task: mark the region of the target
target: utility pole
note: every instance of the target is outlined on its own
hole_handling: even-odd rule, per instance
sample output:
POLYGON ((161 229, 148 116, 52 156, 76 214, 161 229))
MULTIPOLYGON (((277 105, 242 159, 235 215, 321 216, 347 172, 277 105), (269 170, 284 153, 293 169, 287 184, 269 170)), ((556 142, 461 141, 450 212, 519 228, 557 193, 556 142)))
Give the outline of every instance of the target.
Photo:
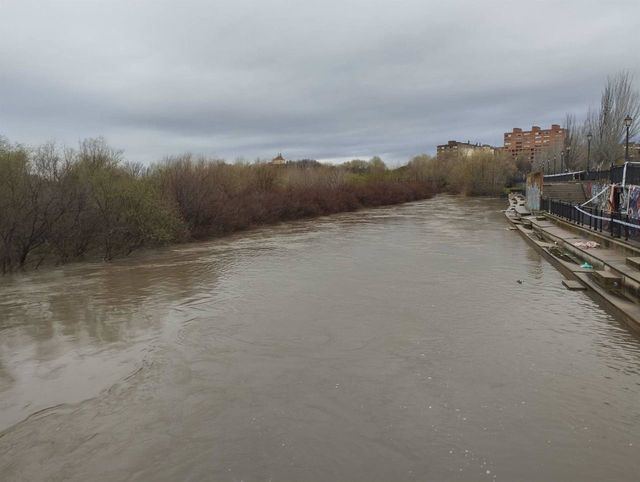
POLYGON ((589 132, 586 137, 587 137, 588 145, 587 160, 586 167, 586 171, 589 172, 590 168, 590 148, 592 137, 593 137, 591 132, 589 132))
POLYGON ((631 124, 632 124, 633 120, 628 114, 624 119, 624 123, 626 128, 626 132, 625 153, 625 162, 629 162, 629 132, 631 124))

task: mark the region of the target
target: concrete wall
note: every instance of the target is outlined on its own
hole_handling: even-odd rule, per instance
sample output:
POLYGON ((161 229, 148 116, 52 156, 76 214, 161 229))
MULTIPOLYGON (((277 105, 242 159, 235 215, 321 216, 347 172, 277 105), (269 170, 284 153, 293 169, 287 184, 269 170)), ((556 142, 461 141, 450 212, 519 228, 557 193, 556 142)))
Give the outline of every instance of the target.
POLYGON ((531 211, 535 211, 540 210, 540 201, 542 193, 543 187, 543 175, 539 172, 527 174, 526 185, 526 202, 527 208, 531 211))
POLYGON ((564 182, 550 183, 548 182, 544 184, 542 192, 542 198, 549 199, 567 201, 577 203, 583 203, 588 199, 587 194, 590 194, 590 189, 581 182, 564 182))

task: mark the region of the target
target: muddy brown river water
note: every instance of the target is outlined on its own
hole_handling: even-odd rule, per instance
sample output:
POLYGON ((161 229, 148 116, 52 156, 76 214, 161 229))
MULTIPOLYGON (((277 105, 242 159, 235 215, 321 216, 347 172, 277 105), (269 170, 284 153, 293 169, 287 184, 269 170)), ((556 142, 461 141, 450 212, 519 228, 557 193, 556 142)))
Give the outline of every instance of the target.
POLYGON ((441 196, 427 201, 263 228, 223 239, 154 251, 109 264, 76 265, 0 279, 0 479, 4 481, 450 481, 640 481, 640 340, 585 293, 565 291, 560 274, 507 227, 502 212, 506 202, 441 196))

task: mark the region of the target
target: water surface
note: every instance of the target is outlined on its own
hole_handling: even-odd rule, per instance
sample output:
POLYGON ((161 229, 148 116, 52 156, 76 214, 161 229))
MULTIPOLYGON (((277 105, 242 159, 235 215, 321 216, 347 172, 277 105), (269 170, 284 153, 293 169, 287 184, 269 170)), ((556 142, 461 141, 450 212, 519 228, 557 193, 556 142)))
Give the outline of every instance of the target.
POLYGON ((640 469, 640 341, 585 293, 563 290, 560 274, 505 225, 502 201, 440 197, 428 201, 267 227, 220 240, 165 249, 108 264, 76 265, 0 280, 0 480, 104 481, 251 480, 317 481, 486 480, 638 480, 640 469))

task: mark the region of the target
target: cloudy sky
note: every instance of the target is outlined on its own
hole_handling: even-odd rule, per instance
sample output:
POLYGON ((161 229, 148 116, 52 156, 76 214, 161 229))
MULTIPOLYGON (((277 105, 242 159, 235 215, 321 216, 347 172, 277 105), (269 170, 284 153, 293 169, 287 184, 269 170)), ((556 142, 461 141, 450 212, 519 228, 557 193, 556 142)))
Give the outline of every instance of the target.
POLYGON ((50 140, 73 146, 84 137, 104 136, 114 147, 124 149, 126 158, 146 162, 186 151, 227 158, 273 157, 280 150, 288 158, 338 159, 379 155, 391 163, 404 162, 416 153, 434 153, 436 145, 452 139, 502 144, 502 133, 514 126, 546 125, 560 122, 567 111, 582 115, 590 104, 596 103, 605 77, 624 68, 640 75, 640 0, 541 0, 533 2, 498 0, 320 0, 0 0, 0 134, 16 142, 32 144, 50 140))

